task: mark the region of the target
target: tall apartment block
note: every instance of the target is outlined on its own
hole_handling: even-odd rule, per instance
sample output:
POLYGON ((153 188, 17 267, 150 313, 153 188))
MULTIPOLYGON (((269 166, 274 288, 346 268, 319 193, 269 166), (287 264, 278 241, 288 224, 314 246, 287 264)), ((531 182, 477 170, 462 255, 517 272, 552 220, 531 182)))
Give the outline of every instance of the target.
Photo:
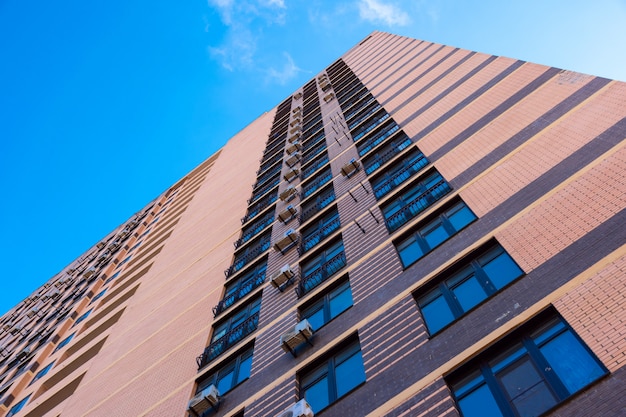
POLYGON ((309 417, 314 416, 626 416, 626 83, 379 32, 373 33, 272 109, 239 132, 225 146, 64 269, 0 319, 0 414, 7 416, 309 417))

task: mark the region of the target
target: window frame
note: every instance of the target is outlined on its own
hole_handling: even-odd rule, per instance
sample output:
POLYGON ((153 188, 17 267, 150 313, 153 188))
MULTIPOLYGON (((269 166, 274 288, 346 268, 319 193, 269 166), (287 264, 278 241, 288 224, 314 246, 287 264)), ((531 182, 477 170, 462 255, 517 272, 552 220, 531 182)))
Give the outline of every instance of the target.
POLYGON ((329 323, 352 307, 354 303, 351 286, 348 277, 345 277, 317 296, 312 300, 299 308, 299 315, 301 319, 307 319, 312 326, 314 331, 318 331, 329 323), (334 315, 331 309, 332 305, 332 301, 338 299, 346 290, 349 294, 350 304, 334 315), (310 318, 321 310, 323 323, 319 326, 315 327, 315 321, 311 321, 310 318))
POLYGON ((493 240, 465 256, 451 267, 439 274, 424 286, 416 291, 413 295, 429 335, 433 337, 490 299, 526 274, 509 253, 496 241, 493 240), (485 266, 503 255, 507 256, 511 265, 519 270, 516 276, 510 277, 498 288, 496 284, 485 270, 485 266), (486 293, 483 298, 476 301, 465 310, 458 298, 458 294, 453 291, 473 278, 486 293), (447 323, 441 324, 436 328, 432 328, 434 323, 429 324, 428 314, 425 313, 425 308, 435 302, 445 302, 443 306, 448 308, 444 313, 448 313, 453 317, 447 323))
MULTIPOLYGON (((550 394, 555 402, 543 410, 536 410, 542 415, 563 403, 610 373, 602 362, 573 329, 558 313, 553 307, 549 307, 534 318, 514 331, 461 367, 444 377, 449 387, 457 409, 460 415, 464 415, 459 403, 484 387, 486 387, 498 410, 504 417, 515 417, 517 413, 514 403, 515 398, 511 398, 501 380, 506 374, 526 363, 540 380, 527 388, 521 395, 542 384, 546 393, 550 394), (566 386, 565 377, 557 374, 555 362, 551 361, 541 349, 565 334, 570 336, 568 342, 577 344, 568 346, 577 348, 577 354, 586 354, 587 364, 595 365, 594 376, 586 381, 579 380, 579 387, 572 391, 566 386)), ((481 401, 482 413, 487 402, 481 401)))
POLYGON ((213 384, 218 388, 220 395, 223 395, 231 391, 251 377, 250 372, 242 379, 240 375, 242 369, 241 365, 248 359, 250 359, 250 369, 251 371, 254 352, 254 345, 250 346, 247 346, 232 356, 207 376, 202 377, 197 381, 196 394, 213 384), (232 370, 233 374, 230 386, 227 390, 220 390, 219 385, 223 378, 232 370))

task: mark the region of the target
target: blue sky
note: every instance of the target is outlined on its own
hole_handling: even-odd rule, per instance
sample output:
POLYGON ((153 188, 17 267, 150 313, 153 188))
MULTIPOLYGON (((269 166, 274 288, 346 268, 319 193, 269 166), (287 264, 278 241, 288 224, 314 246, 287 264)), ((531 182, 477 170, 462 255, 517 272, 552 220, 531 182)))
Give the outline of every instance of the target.
POLYGON ((626 4, 624 0, 569 1, 353 0, 268 0, 106 1, 60 0, 55 2, 0 0, 0 181, 4 195, 0 207, 2 281, 0 314, 8 310, 220 147, 233 135, 261 114, 268 110, 374 30, 379 30, 498 55, 502 55, 626 81, 626 4))

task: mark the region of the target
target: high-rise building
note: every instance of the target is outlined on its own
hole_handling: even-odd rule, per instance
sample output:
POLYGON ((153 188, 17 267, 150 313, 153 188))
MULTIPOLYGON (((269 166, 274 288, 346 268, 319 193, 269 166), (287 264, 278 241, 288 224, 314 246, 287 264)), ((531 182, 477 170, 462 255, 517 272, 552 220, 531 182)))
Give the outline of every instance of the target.
POLYGON ((224 147, 91 248, 0 319, 0 412, 8 416, 248 416, 557 416, 624 415, 626 411, 626 83, 378 32, 373 33, 279 104, 238 133, 224 147))

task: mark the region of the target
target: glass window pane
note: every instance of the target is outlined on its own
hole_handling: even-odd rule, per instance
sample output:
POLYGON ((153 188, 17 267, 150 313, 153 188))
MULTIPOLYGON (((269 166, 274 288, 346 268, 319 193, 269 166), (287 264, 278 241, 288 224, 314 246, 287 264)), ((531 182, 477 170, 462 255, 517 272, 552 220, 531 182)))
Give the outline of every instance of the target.
POLYGON ((435 333, 455 319, 450 308, 441 293, 437 298, 430 302, 426 305, 421 307, 422 314, 429 330, 431 334, 435 333))
POLYGON ((561 380, 568 390, 571 395, 595 380, 604 374, 603 370, 600 366, 584 347, 580 343, 570 331, 561 334, 540 348, 541 351, 554 371, 561 380))
POLYGON ((535 367, 530 360, 528 356, 507 368, 497 376, 501 384, 508 396, 512 404, 517 410, 520 416, 527 417, 536 416, 540 414, 557 403, 556 399, 535 367))
POLYGON ((324 408, 330 403, 329 398, 329 393, 328 382, 326 378, 324 378, 319 381, 305 389, 304 393, 304 397, 308 403, 311 407, 314 413, 318 412, 324 408))
POLYGON ((346 360, 336 366, 335 372, 337 391, 337 398, 341 397, 361 383, 365 381, 365 374, 361 352, 359 350, 346 360))
POLYGON ((234 384, 233 385, 234 368, 232 368, 220 375, 217 384, 218 391, 222 394, 228 391, 232 388, 234 384))
POLYGON ((447 214, 448 219, 456 231, 460 230, 477 218, 469 209, 466 205, 461 203, 450 210, 447 214))
POLYGON ((345 288, 343 285, 339 292, 330 294, 330 317, 331 319, 339 315, 353 304, 351 290, 350 286, 346 283, 345 288))
POLYGON ((483 385, 458 401, 458 404, 463 417, 501 417, 502 414, 491 392, 485 383, 483 385))
POLYGON ((449 236, 448 232, 445 229, 441 220, 439 220, 435 223, 433 223, 423 228, 421 233, 431 249, 435 248, 437 246, 446 240, 449 236))
POLYGON ((487 294, 484 289, 477 280, 475 275, 472 275, 451 289, 460 305, 464 311, 468 311, 487 297, 487 294))
POLYGON ((509 255, 505 253, 502 253, 482 266, 483 269, 496 289, 500 289, 522 274, 522 270, 518 267, 509 255))
POLYGON ((250 377, 251 368, 252 362, 252 355, 245 357, 241 360, 241 363, 239 369, 237 381, 236 383, 238 383, 250 377))
POLYGON ((417 240, 414 237, 402 243, 398 248, 399 255, 403 264, 405 267, 411 264, 423 256, 424 253, 419 244, 417 240))
POLYGON ((315 310, 306 311, 303 315, 309 322, 313 330, 315 331, 322 327, 325 323, 324 316, 323 305, 319 305, 315 310))

